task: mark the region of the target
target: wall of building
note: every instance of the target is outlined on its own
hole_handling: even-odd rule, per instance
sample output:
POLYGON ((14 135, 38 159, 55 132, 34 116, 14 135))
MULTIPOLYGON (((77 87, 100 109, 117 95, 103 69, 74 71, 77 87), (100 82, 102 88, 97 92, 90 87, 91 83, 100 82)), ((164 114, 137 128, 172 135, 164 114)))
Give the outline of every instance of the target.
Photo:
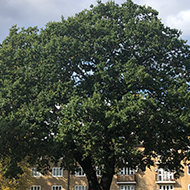
MULTIPOLYGON (((164 181, 159 181, 158 178, 158 167, 156 166, 149 169, 148 169, 144 172, 138 171, 136 172, 132 175, 119 175, 121 174, 114 175, 112 183, 111 188, 110 190, 120 190, 120 185, 132 185, 134 186, 134 190, 159 190, 159 185, 161 185, 163 189, 165 185, 166 190, 172 190, 169 188, 173 186, 173 190, 190 190, 190 188, 188 189, 188 185, 190 185, 190 174, 187 169, 188 166, 184 166, 184 172, 179 179, 164 179, 164 181)), ((42 175, 39 177, 35 177, 35 184, 33 185, 39 185, 41 186, 41 190, 53 190, 50 188, 54 185, 60 185, 62 186, 62 190, 75 190, 75 186, 78 185, 82 185, 86 186, 85 190, 87 190, 87 180, 85 176, 75 176, 75 174, 72 174, 67 171, 63 171, 63 176, 61 177, 53 177, 51 172, 50 172, 46 175, 42 175)))

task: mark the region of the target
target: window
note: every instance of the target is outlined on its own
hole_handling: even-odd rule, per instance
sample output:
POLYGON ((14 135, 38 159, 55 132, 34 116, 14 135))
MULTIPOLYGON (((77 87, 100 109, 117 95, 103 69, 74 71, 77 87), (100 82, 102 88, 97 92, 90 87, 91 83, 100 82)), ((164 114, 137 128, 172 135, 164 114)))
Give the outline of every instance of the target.
MULTIPOLYGON (((52 168, 52 176, 55 177, 62 177, 63 175, 63 169, 59 167, 56 167, 52 168)), ((57 190, 57 189, 56 188, 56 190, 57 190)))
POLYGON ((51 189, 52 190, 62 190, 62 186, 60 185, 53 185, 51 189))
POLYGON ((76 185, 75 188, 75 190, 85 190, 85 186, 83 185, 76 185))
POLYGON ((37 168, 31 168, 32 176, 33 177, 40 177, 41 175, 42 174, 35 169, 37 168))
POLYGON ((77 168, 77 170, 75 172, 75 176, 85 176, 85 174, 82 168, 83 167, 81 167, 77 168))
POLYGON ((132 185, 121 185, 120 188, 120 190, 134 190, 134 186, 132 185))
POLYGON ((97 166, 96 169, 96 174, 97 176, 101 176, 101 168, 100 170, 97 166))
POLYGON ((34 185, 30 187, 30 190, 41 190, 41 186, 37 185, 34 185))
POLYGON ((130 168, 126 167, 122 168, 120 171, 120 175, 134 175, 134 170, 130 168))
POLYGON ((173 175, 173 173, 169 171, 165 171, 165 170, 161 168, 159 169, 158 170, 158 181, 173 181, 174 180, 173 175))
POLYGON ((174 190, 174 186, 172 185, 159 185, 159 190, 174 190))
POLYGON ((188 165, 187 168, 187 174, 190 175, 190 165, 188 165))

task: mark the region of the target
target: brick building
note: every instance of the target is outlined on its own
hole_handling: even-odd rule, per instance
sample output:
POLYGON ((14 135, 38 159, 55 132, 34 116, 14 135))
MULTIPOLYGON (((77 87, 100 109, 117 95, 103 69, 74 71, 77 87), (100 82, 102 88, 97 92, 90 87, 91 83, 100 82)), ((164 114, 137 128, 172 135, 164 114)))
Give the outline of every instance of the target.
MULTIPOLYGON (((129 168, 122 168, 118 174, 114 175, 111 187, 111 190, 190 190, 190 166, 184 166, 184 172, 179 179, 174 179, 174 174, 171 172, 165 171, 161 168, 159 168, 159 164, 155 163, 155 167, 148 169, 144 172, 137 170, 136 171, 129 168)), ((69 173, 71 172, 65 171, 59 167, 52 167, 52 170, 46 175, 41 175, 41 173, 35 170, 37 169, 31 167, 32 175, 35 179, 34 185, 29 188, 31 190, 88 190, 87 180, 83 171, 81 167, 73 174, 69 173)))

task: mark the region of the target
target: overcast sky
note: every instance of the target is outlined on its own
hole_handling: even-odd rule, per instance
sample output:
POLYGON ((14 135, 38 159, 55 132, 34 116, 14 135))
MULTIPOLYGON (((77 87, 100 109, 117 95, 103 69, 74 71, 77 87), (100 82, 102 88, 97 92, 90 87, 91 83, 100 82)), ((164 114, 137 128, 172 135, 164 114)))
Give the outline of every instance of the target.
MULTIPOLYGON (((38 26, 40 28, 45 26, 48 22, 53 21, 61 21, 61 15, 63 15, 65 19, 69 16, 74 16, 74 14, 79 12, 86 8, 88 9, 91 4, 96 5, 96 0, 0 0, 0 44, 7 35, 8 35, 10 26, 17 24, 20 27, 38 26)), ((136 4, 146 5, 150 6, 159 11, 159 17, 161 18, 165 25, 182 30, 183 32, 182 38, 188 40, 188 44, 190 44, 190 0, 133 0, 136 4)), ((120 4, 126 1, 124 0, 115 0, 116 3, 120 4)), ((108 0, 102 0, 102 2, 106 2, 108 0)))

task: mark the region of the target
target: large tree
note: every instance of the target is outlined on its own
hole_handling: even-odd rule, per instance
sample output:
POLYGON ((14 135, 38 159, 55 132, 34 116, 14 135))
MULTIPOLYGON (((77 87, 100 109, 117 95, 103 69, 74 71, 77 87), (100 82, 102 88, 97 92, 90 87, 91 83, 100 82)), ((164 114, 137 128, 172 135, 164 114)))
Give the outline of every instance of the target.
POLYGON ((137 167, 144 170, 154 164, 152 158, 160 155, 161 167, 170 169, 178 174, 182 168, 181 160, 190 158, 188 150, 189 146, 190 122, 189 61, 190 49, 184 40, 180 39, 181 32, 163 25, 158 16, 158 12, 152 8, 134 4, 131 0, 119 5, 111 1, 103 5, 99 0, 96 7, 91 6, 90 10, 85 10, 66 20, 63 17, 61 22, 48 23, 44 29, 30 28, 20 29, 15 26, 11 28, 9 36, 3 42, 0 49, 0 147, 1 157, 10 157, 14 166, 25 158, 31 164, 35 164, 44 169, 48 169, 48 162, 56 162, 62 157, 62 167, 71 170, 79 163, 85 171, 88 180, 89 190, 109 190, 113 176, 119 168, 124 166, 133 168, 137 167), (97 180, 96 171, 97 165, 101 170, 101 179, 97 180), (140 152, 137 148, 139 145, 143 146, 140 152))

